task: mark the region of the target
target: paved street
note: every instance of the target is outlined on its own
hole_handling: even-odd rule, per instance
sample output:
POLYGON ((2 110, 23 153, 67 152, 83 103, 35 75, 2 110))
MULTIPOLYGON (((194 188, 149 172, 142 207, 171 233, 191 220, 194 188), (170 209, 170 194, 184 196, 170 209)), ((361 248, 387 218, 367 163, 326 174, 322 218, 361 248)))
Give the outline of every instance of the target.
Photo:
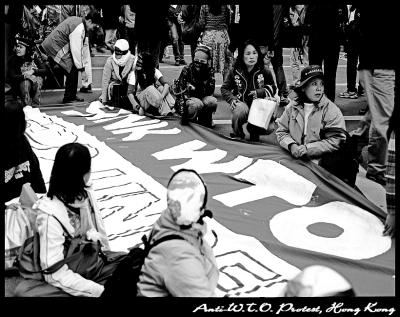
MULTIPOLYGON (((341 109, 345 117, 347 130, 350 131, 356 129, 360 116, 358 111, 366 106, 366 100, 364 96, 357 99, 344 99, 337 96, 346 89, 346 59, 339 59, 336 81, 336 98, 335 102, 341 109)), ((230 121, 231 117, 231 113, 228 105, 222 98, 220 90, 222 82, 222 76, 216 73, 216 87, 214 95, 218 100, 218 105, 217 110, 213 118, 215 124, 214 131, 228 136, 231 131, 230 121)), ((94 56, 92 58, 93 83, 92 86, 94 92, 88 94, 78 93, 79 96, 85 99, 85 103, 95 100, 100 96, 103 67, 107 58, 111 54, 109 51, 105 53, 98 53, 93 49, 94 56)), ((383 187, 365 178, 365 171, 360 165, 360 170, 357 180, 357 185, 364 194, 379 207, 386 210, 385 192, 383 187)), ((167 54, 160 65, 160 69, 167 81, 171 82, 178 77, 183 66, 174 66, 174 57, 172 53, 172 46, 167 46, 167 54)), ((46 106, 60 104, 63 96, 64 89, 46 89, 42 95, 42 105, 46 106)), ((291 70, 289 60, 290 49, 283 49, 283 62, 287 83, 290 84, 292 80, 291 70)), ((261 136, 261 142, 270 141, 276 142, 275 135, 272 134, 268 136, 261 136)), ((189 46, 185 46, 185 59, 187 63, 191 62, 190 50, 189 46)))

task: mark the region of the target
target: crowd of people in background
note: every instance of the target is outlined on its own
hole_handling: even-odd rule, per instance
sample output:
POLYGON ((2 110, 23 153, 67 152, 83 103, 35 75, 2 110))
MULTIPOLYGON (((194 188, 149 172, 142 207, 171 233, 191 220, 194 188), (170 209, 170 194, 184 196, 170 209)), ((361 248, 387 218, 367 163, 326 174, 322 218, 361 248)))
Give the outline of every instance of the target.
MULTIPOLYGON (((390 10, 374 5, 315 4, 301 5, 242 3, 238 5, 227 5, 218 0, 206 5, 174 5, 141 1, 128 5, 25 5, 19 4, 6 6, 6 100, 7 131, 15 131, 8 139, 7 148, 17 146, 18 153, 9 156, 5 172, 5 192, 8 199, 18 196, 24 181, 30 182, 36 193, 46 192, 38 160, 24 135, 25 121, 22 108, 28 106, 39 107, 42 86, 55 84, 65 89, 63 103, 84 101, 77 95, 80 72, 82 81, 80 93, 92 93, 91 59, 96 51, 100 53, 111 51, 103 70, 100 101, 103 105, 124 108, 140 115, 153 116, 178 116, 213 129, 213 116, 217 108, 217 100, 214 96, 216 73, 223 75, 222 96, 232 110, 232 138, 245 139, 245 126, 252 142, 260 142, 260 135, 275 133, 279 144, 295 158, 315 162, 354 188, 358 167, 358 158, 349 148, 354 134, 347 132, 343 114, 336 104, 336 76, 341 46, 347 53, 347 89, 338 96, 355 100, 365 93, 368 105, 356 134, 369 134, 367 177, 386 188, 388 214, 383 235, 395 236, 395 137, 398 108, 394 106, 395 60, 394 40, 386 34, 394 30, 390 10), (172 45, 176 67, 183 66, 178 77, 170 83, 159 69, 167 45, 172 45), (288 85, 283 68, 283 48, 290 48, 290 64, 294 80, 288 85), (184 58, 184 44, 191 47, 191 62, 187 63, 184 58)), ((151 259, 145 263, 139 285, 139 296, 212 296, 215 290, 218 272, 212 251, 203 239, 204 227, 202 220, 206 200, 203 191, 201 197, 205 202, 195 206, 196 215, 188 220, 177 218, 172 205, 174 189, 187 185, 205 186, 199 175, 192 170, 173 175, 168 186, 168 207, 154 226, 150 239, 154 239, 165 231, 175 231, 182 234, 182 224, 191 227, 184 235, 196 248, 191 248, 183 241, 164 242, 163 249, 155 248, 151 259), (179 257, 177 244, 189 259, 166 273, 165 266, 179 257), (195 268, 197 276, 185 275, 188 263, 195 268)), ((85 146, 69 144, 58 150, 51 176, 49 192, 39 206, 38 226, 43 244, 49 236, 63 236, 62 231, 47 209, 54 205, 72 233, 96 229, 104 239, 103 246, 107 249, 106 233, 87 185, 90 174, 90 156, 85 146), (76 155, 81 155, 85 164, 71 184, 64 182, 63 174, 76 155), (85 213, 92 209, 93 219, 85 213), (52 224, 44 231, 44 222, 52 224), (68 219, 74 219, 72 228, 68 219)), ((100 296, 104 289, 104 275, 90 281, 64 267, 46 278, 47 284, 22 284, 18 290, 20 296, 41 296, 55 293, 59 296, 100 296)), ((42 265, 47 267, 61 258, 62 239, 57 237, 48 254, 41 254, 42 265)), ((343 288, 337 291, 354 294, 348 282, 342 279, 343 288)), ((287 294, 292 293, 293 283, 288 286, 287 294)))

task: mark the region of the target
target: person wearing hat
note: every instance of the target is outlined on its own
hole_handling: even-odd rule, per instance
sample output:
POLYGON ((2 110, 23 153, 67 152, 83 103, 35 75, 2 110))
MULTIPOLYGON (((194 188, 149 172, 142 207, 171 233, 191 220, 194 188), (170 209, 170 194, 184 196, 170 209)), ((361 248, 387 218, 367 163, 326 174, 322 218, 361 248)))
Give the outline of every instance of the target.
POLYGON ((304 269, 292 279, 288 281, 283 293, 283 297, 354 297, 355 293, 353 288, 349 281, 336 271, 328 267, 320 265, 313 265, 307 267, 304 269))
POLYGON ((31 106, 36 107, 40 105, 40 101, 41 89, 44 77, 48 73, 46 66, 37 58, 33 55, 32 48, 34 44, 29 39, 21 37, 17 33, 16 40, 16 44, 14 49, 15 53, 8 59, 7 81, 11 86, 14 97, 21 97, 22 106, 31 106))
MULTIPOLYGON (((230 71, 221 87, 221 92, 223 97, 230 105, 232 112, 232 126, 233 132, 230 136, 244 139, 245 135, 243 131, 243 126, 248 120, 250 109, 254 100, 259 98, 262 99, 269 99, 276 102, 275 96, 277 88, 270 70, 264 66, 263 56, 259 47, 254 40, 247 40, 239 46, 237 58, 233 68, 230 71)), ((250 135, 250 141, 259 141, 260 134, 267 134, 269 131, 251 124, 247 122, 247 129, 250 135)))
POLYGON ((163 116, 172 115, 175 111, 174 107, 175 101, 170 92, 170 87, 160 70, 156 68, 156 58, 148 52, 139 54, 136 69, 136 80, 134 92, 139 103, 138 106, 139 115, 144 115, 163 116))
POLYGON ((212 127, 212 114, 216 111, 217 105, 217 100, 213 95, 215 88, 215 82, 214 71, 210 64, 210 59, 211 55, 210 50, 206 45, 200 45, 196 48, 193 62, 183 68, 178 80, 177 90, 182 93, 177 95, 176 102, 178 106, 177 109, 183 109, 183 106, 188 107, 188 119, 208 127, 212 127))
POLYGON ((136 103, 132 104, 130 98, 129 100, 128 95, 132 89, 129 86, 133 87, 135 85, 134 76, 136 57, 130 52, 128 40, 120 39, 115 42, 113 54, 107 59, 103 69, 102 82, 102 92, 99 99, 102 103, 118 105, 130 109, 136 106, 136 103), (117 100, 114 98, 118 98, 114 93, 114 86, 118 84, 121 94, 121 99, 117 100))
POLYGON ((301 73, 300 83, 294 90, 297 95, 286 107, 281 117, 276 120, 278 126, 276 132, 277 140, 282 147, 290 152, 293 157, 298 158, 308 158, 319 164, 323 156, 333 156, 337 152, 347 139, 347 135, 344 117, 340 109, 324 95, 324 77, 322 69, 319 65, 310 65, 303 69, 301 73))
POLYGON ((193 170, 182 169, 173 174, 167 186, 167 207, 153 226, 148 239, 151 244, 162 237, 173 234, 183 238, 166 241, 152 248, 145 260, 139 277, 138 288, 138 296, 145 297, 165 297, 169 296, 180 297, 210 297, 215 296, 215 292, 218 281, 219 272, 212 249, 204 238, 207 231, 207 225, 202 219, 207 216, 212 216, 211 212, 206 210, 207 196, 207 189, 201 177, 193 170))

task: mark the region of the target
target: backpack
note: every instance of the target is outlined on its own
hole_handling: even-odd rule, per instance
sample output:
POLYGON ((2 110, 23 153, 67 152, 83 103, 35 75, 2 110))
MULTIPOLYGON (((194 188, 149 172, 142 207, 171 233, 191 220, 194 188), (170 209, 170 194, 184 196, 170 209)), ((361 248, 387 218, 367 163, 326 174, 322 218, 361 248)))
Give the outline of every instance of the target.
POLYGON ((329 128, 320 130, 320 136, 321 140, 326 138, 333 134, 346 134, 346 140, 340 144, 339 150, 329 153, 322 155, 319 165, 352 187, 355 187, 356 179, 357 174, 359 170, 358 154, 357 147, 357 138, 349 135, 349 134, 346 130, 339 128, 329 128))
POLYGON ((178 235, 172 234, 163 237, 157 240, 152 244, 150 244, 145 234, 142 238, 144 249, 137 246, 133 247, 125 258, 120 262, 110 278, 106 282, 104 285, 104 290, 100 297, 107 297, 105 298, 137 297, 137 285, 141 271, 141 269, 147 256, 152 248, 163 242, 175 239, 180 240, 184 240, 184 238, 178 235))

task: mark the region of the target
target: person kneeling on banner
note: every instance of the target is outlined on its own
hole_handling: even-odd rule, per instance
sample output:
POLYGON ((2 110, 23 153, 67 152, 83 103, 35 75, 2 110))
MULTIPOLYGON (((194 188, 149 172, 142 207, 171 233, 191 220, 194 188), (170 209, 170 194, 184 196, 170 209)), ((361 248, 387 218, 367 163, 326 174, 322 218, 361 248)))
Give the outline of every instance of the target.
POLYGON ((204 45, 200 45, 196 48, 193 62, 189 65, 183 68, 179 77, 176 89, 184 93, 176 95, 176 106, 181 115, 183 115, 182 107, 188 107, 188 120, 194 122, 198 123, 211 128, 212 126, 212 114, 217 110, 217 100, 213 95, 215 88, 215 82, 214 71, 210 64, 210 49, 204 45))
POLYGON ((98 297, 103 293, 106 280, 111 276, 119 261, 123 259, 126 253, 109 251, 109 243, 102 217, 94 195, 90 187, 91 163, 91 156, 87 147, 79 143, 68 143, 59 148, 56 154, 54 164, 51 172, 49 188, 47 195, 38 200, 32 208, 38 211, 34 229, 35 234, 33 238, 32 257, 23 248, 29 248, 26 240, 18 256, 20 273, 25 279, 17 285, 15 292, 18 297, 64 297, 73 296, 98 297), (75 252, 75 247, 82 247, 80 253, 75 252))
POLYGON ((38 58, 37 58, 33 52, 33 47, 35 44, 29 39, 21 37, 17 34, 16 39, 15 54, 10 57, 8 61, 8 67, 7 82, 9 82, 12 87, 12 92, 15 97, 20 96, 23 106, 29 106, 38 107, 40 104, 41 86, 42 87, 44 78, 48 72, 45 64, 38 58))
POLYGON ((207 231, 207 225, 202 219, 207 216, 212 217, 212 212, 206 209, 207 197, 207 189, 201 177, 193 170, 182 169, 173 174, 167 186, 167 209, 163 211, 160 217, 153 226, 148 239, 151 243, 163 237, 170 235, 176 235, 182 238, 168 240, 153 247, 145 259, 138 282, 138 296, 151 297, 164 297, 168 296, 181 297, 214 297, 219 275, 219 272, 212 249, 204 238, 207 231))
POLYGON ((328 267, 320 265, 313 265, 305 268, 298 274, 295 277, 288 281, 283 293, 283 297, 355 297, 355 292, 352 286, 348 280, 336 271, 328 267))
POLYGON ((136 58, 130 51, 128 40, 120 39, 115 42, 113 54, 108 58, 104 66, 102 78, 102 93, 99 99, 102 103, 115 107, 127 109, 135 109, 137 105, 136 101, 131 99, 128 95, 133 93, 135 82, 135 77, 134 75, 136 58))
POLYGON ((293 157, 298 158, 307 158, 318 164, 354 188, 358 170, 357 151, 357 147, 352 139, 347 132, 343 115, 340 109, 324 95, 324 80, 322 68, 318 65, 312 65, 303 69, 301 73, 301 81, 294 90, 297 95, 285 108, 284 112, 277 121, 278 127, 276 131, 277 139, 279 143, 282 147, 290 152, 293 157))
POLYGON ((238 56, 234 65, 225 79, 221 89, 222 96, 230 105, 233 113, 232 120, 233 133, 231 133, 231 137, 237 137, 244 139, 245 135, 242 126, 247 122, 247 129, 250 134, 250 141, 259 141, 259 136, 263 134, 267 134, 271 133, 274 127, 273 123, 276 106, 279 102, 275 96, 277 88, 272 75, 271 71, 264 66, 263 56, 258 45, 252 40, 248 40, 238 49, 238 56), (251 115, 252 107, 255 112, 251 115), (253 103, 258 105, 253 107, 253 103))
POLYGON ((136 96, 139 102, 139 106, 138 110, 140 115, 166 116, 175 113, 174 104, 175 106, 175 100, 170 92, 170 87, 160 70, 156 68, 156 63, 154 57, 150 54, 145 52, 138 56, 138 61, 136 67, 136 96))

